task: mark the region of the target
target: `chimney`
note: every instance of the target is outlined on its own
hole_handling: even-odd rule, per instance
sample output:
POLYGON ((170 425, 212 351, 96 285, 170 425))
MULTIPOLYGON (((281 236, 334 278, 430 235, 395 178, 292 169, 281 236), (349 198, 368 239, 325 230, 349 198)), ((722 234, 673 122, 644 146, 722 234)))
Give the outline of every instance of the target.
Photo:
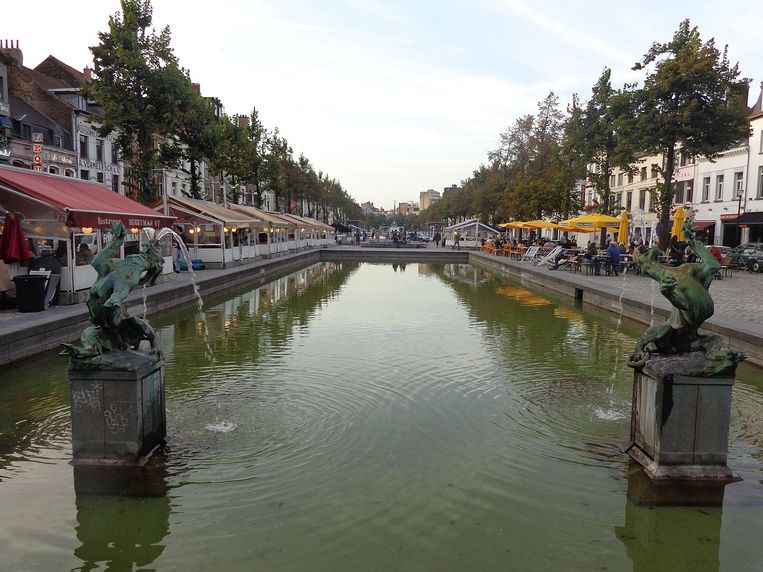
POLYGON ((92 80, 93 78, 92 74, 93 70, 87 66, 83 69, 83 73, 88 80, 92 80))
POLYGON ((23 67, 23 54, 19 48, 19 41, 15 39, 15 48, 14 45, 14 40, 5 39, 3 42, 0 42, 0 51, 7 57, 11 59, 13 63, 19 67, 23 67))
POLYGON ((249 117, 245 115, 239 115, 238 118, 238 125, 240 129, 247 129, 249 126, 249 117))
POLYGON ((191 85, 191 89, 197 94, 200 95, 200 84, 198 83, 193 83, 192 81, 191 85))

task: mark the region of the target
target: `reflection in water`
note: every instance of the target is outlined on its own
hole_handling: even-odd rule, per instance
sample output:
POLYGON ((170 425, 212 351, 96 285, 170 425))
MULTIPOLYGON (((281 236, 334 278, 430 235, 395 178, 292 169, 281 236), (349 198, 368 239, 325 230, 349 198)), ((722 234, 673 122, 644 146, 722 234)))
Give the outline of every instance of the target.
POLYGON ((74 551, 74 555, 82 562, 81 566, 74 569, 84 571, 106 569, 115 571, 141 569, 152 564, 165 550, 165 539, 169 532, 170 500, 167 496, 141 498, 117 497, 78 496, 76 500, 77 519, 76 534, 80 544, 74 551))
POLYGON ((633 572, 673 572, 677 570, 690 570, 694 572, 715 572, 720 568, 719 553, 721 541, 722 510, 725 486, 720 484, 651 481, 636 464, 631 462, 628 475, 628 487, 625 514, 625 525, 614 527, 615 535, 624 545, 633 563, 633 572))

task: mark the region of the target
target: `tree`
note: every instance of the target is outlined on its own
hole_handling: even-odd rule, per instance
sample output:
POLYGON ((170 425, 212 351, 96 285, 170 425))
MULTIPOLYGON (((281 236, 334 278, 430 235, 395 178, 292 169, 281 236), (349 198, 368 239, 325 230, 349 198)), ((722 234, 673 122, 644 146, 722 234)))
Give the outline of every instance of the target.
MULTIPOLYGON (((214 163, 222 145, 223 128, 215 116, 212 103, 190 88, 187 93, 187 98, 177 122, 176 134, 180 145, 176 147, 178 163, 182 160, 188 161, 191 178, 190 188, 186 193, 190 198, 199 199, 206 199, 200 184, 199 167, 202 162, 207 159, 214 163)), ((165 157, 169 156, 169 151, 165 151, 165 157)))
MULTIPOLYGON (((628 86, 618 92, 613 89, 610 82, 611 72, 610 68, 605 68, 599 79, 592 89, 592 96, 582 113, 581 132, 578 136, 584 156, 589 166, 588 179, 596 190, 599 197, 600 212, 611 215, 610 194, 610 180, 614 169, 618 167, 628 171, 635 159, 632 141, 627 135, 627 121, 633 116, 631 93, 628 86)), ((601 245, 604 246, 606 230, 602 229, 600 236, 601 245)))
POLYGON ((637 92, 638 108, 634 126, 641 147, 645 152, 664 155, 664 164, 658 168, 662 178, 656 190, 659 221, 659 242, 664 247, 668 244, 670 210, 674 194, 673 176, 676 147, 693 156, 703 155, 712 159, 736 141, 750 136, 745 97, 749 80, 739 77, 738 64, 730 65, 725 47, 722 55, 715 46, 713 38, 703 44, 697 27, 690 27, 689 20, 684 20, 668 44, 654 43, 641 61, 634 66, 634 70, 648 70, 643 88, 637 92))
POLYGON ((94 81, 85 87, 85 95, 98 101, 104 109, 101 133, 116 132, 118 146, 123 157, 132 163, 130 186, 138 189, 141 200, 148 201, 156 196, 152 172, 163 164, 162 151, 168 154, 167 161, 175 160, 177 156, 172 147, 172 140, 190 88, 190 81, 186 73, 181 69, 170 45, 170 30, 167 26, 158 34, 148 30, 152 22, 152 10, 150 0, 121 0, 122 11, 109 18, 109 31, 99 33, 100 45, 90 48, 94 59, 94 81), (157 144, 162 137, 166 140, 163 150, 157 144))

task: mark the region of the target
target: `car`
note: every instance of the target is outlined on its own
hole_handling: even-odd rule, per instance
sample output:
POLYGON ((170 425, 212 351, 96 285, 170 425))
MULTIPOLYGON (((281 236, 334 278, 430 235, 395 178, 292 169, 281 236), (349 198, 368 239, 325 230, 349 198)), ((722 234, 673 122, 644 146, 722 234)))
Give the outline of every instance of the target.
POLYGON ((763 242, 752 242, 741 244, 731 249, 726 255, 732 260, 735 265, 745 265, 750 254, 761 251, 763 251, 763 242))

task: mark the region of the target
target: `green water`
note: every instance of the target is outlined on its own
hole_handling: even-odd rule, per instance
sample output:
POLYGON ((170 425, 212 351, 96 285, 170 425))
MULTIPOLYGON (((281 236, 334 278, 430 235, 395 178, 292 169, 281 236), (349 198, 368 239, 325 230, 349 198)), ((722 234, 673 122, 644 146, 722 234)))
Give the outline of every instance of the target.
POLYGON ((697 491, 692 500, 708 499, 703 506, 651 506, 637 503, 645 495, 663 499, 617 449, 628 437, 632 372, 623 363, 642 327, 601 312, 582 311, 567 300, 502 280, 468 265, 389 265, 324 263, 227 298, 207 300, 207 318, 216 362, 206 360, 201 318, 193 308, 153 318, 166 356, 169 447, 149 479, 151 497, 76 496, 71 458, 66 362, 56 356, 42 356, 0 371, 0 570, 639 570, 760 571, 763 533, 763 383, 759 369, 742 367, 734 391, 729 463, 745 480, 715 492, 697 491))

